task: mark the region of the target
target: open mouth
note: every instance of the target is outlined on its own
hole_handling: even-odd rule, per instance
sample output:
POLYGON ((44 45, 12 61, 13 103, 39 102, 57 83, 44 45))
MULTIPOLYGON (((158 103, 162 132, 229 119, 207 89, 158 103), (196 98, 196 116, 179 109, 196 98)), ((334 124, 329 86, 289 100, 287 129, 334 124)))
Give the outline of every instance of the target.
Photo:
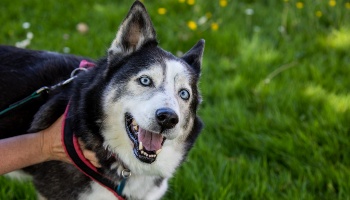
POLYGON ((161 151, 162 149, 162 145, 163 145, 166 138, 161 135, 161 134, 149 131, 141 128, 130 114, 126 114, 125 117, 125 121, 126 131, 130 139, 133 143, 134 144, 133 151, 135 155, 140 161, 151 164, 152 163, 156 160, 157 156, 161 151))

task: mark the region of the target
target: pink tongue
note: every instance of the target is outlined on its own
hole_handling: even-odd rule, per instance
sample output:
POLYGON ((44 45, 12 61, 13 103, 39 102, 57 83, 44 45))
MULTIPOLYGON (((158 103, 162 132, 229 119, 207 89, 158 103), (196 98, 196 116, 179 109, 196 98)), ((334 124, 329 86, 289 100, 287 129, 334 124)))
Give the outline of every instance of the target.
POLYGON ((139 131, 138 135, 138 139, 143 145, 146 150, 151 151, 156 151, 160 149, 161 149, 161 144, 163 140, 163 137, 159 134, 154 133, 149 131, 144 130, 140 128, 139 131))

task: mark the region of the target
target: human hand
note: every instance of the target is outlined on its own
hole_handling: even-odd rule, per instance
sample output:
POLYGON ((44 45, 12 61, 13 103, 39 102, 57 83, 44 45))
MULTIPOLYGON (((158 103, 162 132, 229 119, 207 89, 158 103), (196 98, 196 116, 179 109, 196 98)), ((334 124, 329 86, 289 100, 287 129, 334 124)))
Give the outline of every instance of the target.
MULTIPOLYGON (((44 160, 58 160, 73 164, 72 163, 72 162, 66 153, 63 144, 61 140, 61 134, 62 128, 63 116, 62 116, 56 120, 50 127, 38 133, 41 135, 41 148, 42 154, 46 159, 44 160)), ((79 144, 81 149, 82 149, 84 157, 88 160, 96 167, 101 167, 95 153, 91 151, 85 149, 85 146, 82 141, 79 140, 79 144)))
POLYGON ((78 141, 81 149, 82 149, 84 157, 92 163, 95 167, 99 168, 102 166, 100 165, 95 153, 92 151, 88 150, 85 148, 85 144, 79 139, 78 141))

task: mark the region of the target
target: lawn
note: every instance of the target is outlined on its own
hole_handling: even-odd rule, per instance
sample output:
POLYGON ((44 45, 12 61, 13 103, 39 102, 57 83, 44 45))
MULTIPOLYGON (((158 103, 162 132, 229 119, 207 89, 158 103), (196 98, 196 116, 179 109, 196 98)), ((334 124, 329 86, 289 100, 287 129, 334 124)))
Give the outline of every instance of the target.
MULTIPOLYGON (((243 0, 239 1, 227 0, 160 0, 156 1, 144 0, 155 26, 161 46, 175 54, 185 52, 201 38, 206 39, 206 44, 200 85, 203 98, 199 113, 205 123, 205 128, 185 164, 181 166, 170 183, 170 187, 165 199, 346 199, 350 198, 350 1, 330 0, 297 1, 293 0, 243 0)), ((115 35, 115 31, 127 12, 131 4, 131 0, 78 1, 2 0, 0 11, 0 43, 10 45, 23 45, 31 49, 39 49, 76 54, 96 58, 104 55, 115 35), (76 26, 81 22, 86 23, 89 29, 86 33, 77 31, 76 26)), ((35 199, 35 194, 30 183, 17 183, 0 176, 0 199, 35 199)))

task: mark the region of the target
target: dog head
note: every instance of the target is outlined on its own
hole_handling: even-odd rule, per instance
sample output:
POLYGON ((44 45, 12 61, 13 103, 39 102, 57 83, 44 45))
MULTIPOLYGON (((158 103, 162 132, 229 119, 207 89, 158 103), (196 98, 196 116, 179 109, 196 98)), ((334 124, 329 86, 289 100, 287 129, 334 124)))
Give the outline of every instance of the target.
POLYGON ((204 48, 204 40, 201 40, 183 56, 179 58, 160 48, 156 39, 156 34, 149 16, 142 3, 136 1, 131 8, 127 16, 120 26, 108 52, 107 61, 107 68, 104 75, 108 81, 107 85, 102 93, 103 114, 102 135, 104 139, 103 145, 109 149, 135 174, 151 174, 169 177, 184 158, 201 129, 201 123, 197 115, 197 108, 200 101, 200 96, 197 86, 200 75, 202 55, 204 48))

